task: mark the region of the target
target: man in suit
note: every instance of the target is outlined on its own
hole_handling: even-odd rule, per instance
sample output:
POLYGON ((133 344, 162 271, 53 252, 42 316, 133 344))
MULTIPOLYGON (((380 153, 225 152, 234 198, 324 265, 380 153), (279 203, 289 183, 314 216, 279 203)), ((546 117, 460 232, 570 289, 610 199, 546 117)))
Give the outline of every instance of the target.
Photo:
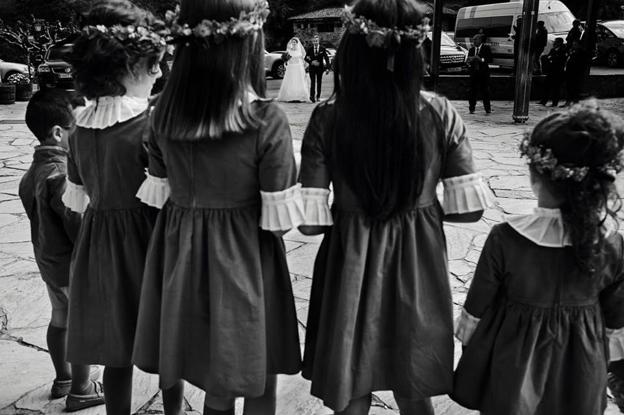
POLYGON ((537 21, 537 27, 534 38, 532 40, 532 53, 533 73, 537 75, 542 73, 543 69, 541 67, 541 57, 547 45, 548 37, 548 30, 546 29, 544 21, 537 21))
POLYGON ((305 60, 309 65, 309 73, 311 80, 310 99, 313 103, 320 99, 323 73, 329 73, 330 63, 326 49, 320 45, 320 40, 318 35, 314 35, 312 42, 312 46, 306 50, 306 55, 305 60))
POLYGON ((473 37, 473 46, 470 48, 467 61, 470 75, 469 110, 471 114, 475 111, 476 104, 479 93, 482 95, 484 107, 487 114, 491 113, 491 108, 489 92, 489 84, 490 74, 489 65, 492 61, 492 53, 490 47, 484 43, 484 35, 478 34, 473 37))

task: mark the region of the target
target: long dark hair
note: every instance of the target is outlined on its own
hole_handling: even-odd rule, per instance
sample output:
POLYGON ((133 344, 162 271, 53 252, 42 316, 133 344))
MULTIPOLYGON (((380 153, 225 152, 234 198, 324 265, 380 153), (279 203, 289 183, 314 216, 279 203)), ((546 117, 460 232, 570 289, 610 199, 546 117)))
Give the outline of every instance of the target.
MULTIPOLYGON (((423 60, 421 51, 416 42, 411 40, 403 40, 393 50, 368 46, 365 36, 347 32, 342 39, 337 52, 335 71, 335 94, 334 164, 356 195, 369 219, 383 220, 411 207, 422 190, 425 173, 425 150, 419 124, 420 93, 423 71, 423 60), (394 53, 394 71, 388 70, 388 53, 394 53)), ((353 7, 353 14, 367 18, 384 27, 415 27, 423 21, 422 5, 415 0, 358 0, 353 7)))
MULTIPOLYGON (((198 140, 206 138, 217 139, 230 132, 240 132, 259 125, 250 104, 249 92, 253 92, 259 96, 264 96, 265 90, 264 68, 263 64, 264 42, 264 34, 260 31, 242 38, 228 37, 218 43, 207 43, 199 39, 184 41, 177 45, 172 69, 168 82, 159 98, 154 112, 153 123, 154 129, 158 134, 173 140, 198 140)), ((223 21, 238 17, 242 11, 251 11, 258 0, 182 0, 180 14, 180 24, 187 23, 192 27, 204 19, 223 21)))
MULTIPOLYGON (((148 42, 140 44, 134 43, 125 44, 110 36, 103 34, 97 34, 93 36, 81 34, 76 39, 69 60, 73 67, 75 83, 77 91, 90 99, 106 96, 116 96, 125 94, 126 90, 120 81, 124 76, 136 69, 138 65, 145 64, 147 68, 154 68, 159 62, 163 49, 148 42)), ((94 3, 88 12, 81 16, 81 25, 101 26, 128 25, 153 26, 158 24, 154 16, 127 0, 99 0, 94 3)))
POLYGON ((600 268, 600 253, 603 247, 605 234, 603 226, 608 219, 617 224, 616 216, 622 205, 614 182, 616 177, 604 166, 617 166, 620 162, 620 153, 624 147, 624 121, 610 112, 600 109, 595 101, 588 101, 576 105, 566 112, 554 114, 546 118, 536 125, 530 137, 529 144, 551 149, 559 165, 585 167, 589 168, 587 175, 579 182, 571 179, 554 180, 532 169, 532 173, 540 177, 550 192, 564 200, 561 211, 579 266, 586 272, 593 273, 600 268))

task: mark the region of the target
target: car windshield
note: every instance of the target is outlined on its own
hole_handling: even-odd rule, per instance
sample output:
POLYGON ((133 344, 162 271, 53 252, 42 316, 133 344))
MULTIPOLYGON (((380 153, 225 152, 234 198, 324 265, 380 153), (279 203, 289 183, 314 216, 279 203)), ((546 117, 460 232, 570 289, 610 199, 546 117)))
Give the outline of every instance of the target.
POLYGON ((56 61, 60 60, 64 60, 71 51, 73 46, 69 45, 62 45, 64 46, 51 47, 48 52, 48 55, 47 60, 56 61))
POLYGON ((620 38, 624 38, 624 23, 611 23, 603 25, 613 32, 616 37, 620 38))
POLYGON ((571 12, 567 11, 562 11, 558 12, 546 13, 538 15, 538 20, 544 20, 545 26, 549 33, 566 33, 572 28, 572 24, 574 20, 574 16, 571 12))
MULTIPOLYGON (((454 41, 444 32, 442 32, 441 35, 441 46, 445 46, 456 47, 456 45, 454 41)), ((427 33, 428 39, 432 40, 433 31, 432 33, 431 31, 427 33)))

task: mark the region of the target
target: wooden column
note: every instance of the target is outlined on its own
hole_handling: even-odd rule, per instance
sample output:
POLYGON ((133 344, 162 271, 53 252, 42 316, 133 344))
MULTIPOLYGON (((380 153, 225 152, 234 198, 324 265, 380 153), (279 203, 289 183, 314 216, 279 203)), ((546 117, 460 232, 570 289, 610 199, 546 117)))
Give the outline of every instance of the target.
POLYGON ((439 78, 439 70, 440 50, 441 40, 442 24, 443 4, 443 0, 434 0, 433 26, 431 54, 430 61, 430 74, 433 84, 433 91, 438 92, 439 78))
POLYGON ((522 16, 522 24, 519 43, 517 42, 519 49, 517 53, 517 59, 515 71, 515 92, 513 118, 514 122, 519 123, 523 123, 527 121, 529 117, 529 109, 532 75, 531 42, 536 29, 537 17, 539 9, 539 0, 524 0, 522 16))

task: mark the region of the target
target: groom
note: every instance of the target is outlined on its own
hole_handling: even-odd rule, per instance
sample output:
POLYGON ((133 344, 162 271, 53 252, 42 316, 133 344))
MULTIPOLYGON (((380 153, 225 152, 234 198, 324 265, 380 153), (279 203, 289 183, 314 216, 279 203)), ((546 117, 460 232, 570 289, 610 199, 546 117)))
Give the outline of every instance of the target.
POLYGON ((305 60, 309 65, 309 72, 311 80, 310 99, 313 103, 320 99, 323 73, 325 72, 329 73, 330 61, 326 49, 320 45, 320 40, 318 35, 314 35, 312 42, 312 46, 306 50, 306 55, 305 60), (316 89, 316 100, 315 97, 315 87, 316 89))

